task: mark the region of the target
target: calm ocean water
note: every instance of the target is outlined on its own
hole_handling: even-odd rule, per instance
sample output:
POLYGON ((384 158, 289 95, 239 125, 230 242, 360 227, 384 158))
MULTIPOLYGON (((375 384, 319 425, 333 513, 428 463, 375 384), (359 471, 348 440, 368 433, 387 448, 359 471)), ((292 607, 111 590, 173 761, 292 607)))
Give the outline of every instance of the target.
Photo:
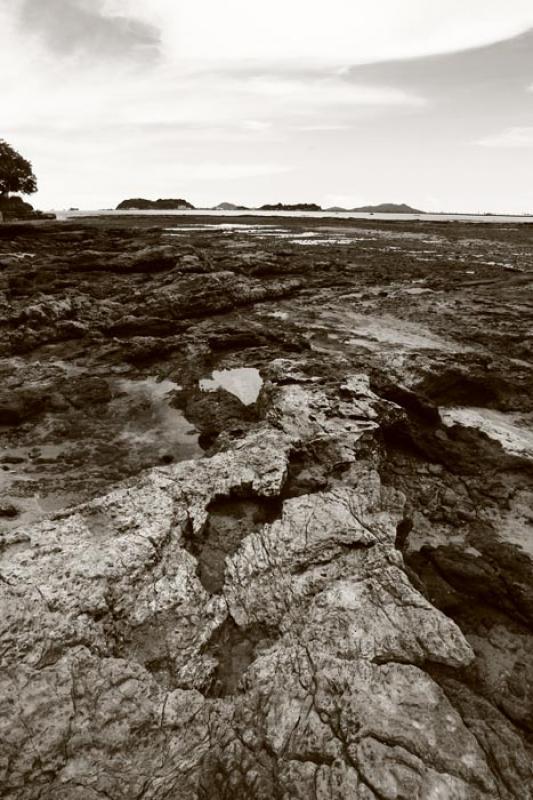
POLYGON ((452 221, 479 223, 526 223, 533 224, 533 216, 453 214, 398 214, 350 212, 293 212, 279 211, 275 212, 259 211, 227 211, 204 209, 176 211, 120 211, 104 210, 84 210, 76 211, 60 210, 56 212, 58 219, 76 218, 91 216, 157 216, 196 217, 200 216, 219 217, 254 217, 328 219, 365 219, 377 221, 389 221, 454 222, 452 221))

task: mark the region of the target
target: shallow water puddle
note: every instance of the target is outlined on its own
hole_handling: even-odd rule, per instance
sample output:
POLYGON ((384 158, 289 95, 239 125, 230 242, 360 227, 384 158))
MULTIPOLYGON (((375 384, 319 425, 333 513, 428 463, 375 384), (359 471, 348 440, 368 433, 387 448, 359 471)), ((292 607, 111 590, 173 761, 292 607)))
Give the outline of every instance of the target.
POLYGON ((224 389, 235 396, 245 405, 250 405, 254 403, 258 397, 263 384, 263 381, 258 370, 254 368, 244 368, 239 368, 220 370, 214 370, 212 374, 211 378, 205 378, 200 380, 199 385, 203 391, 215 391, 220 388, 224 389))
POLYGON ((360 347, 380 353, 385 349, 400 351, 423 350, 437 350, 445 352, 467 352, 470 348, 453 341, 448 340, 417 323, 399 319, 390 315, 366 315, 346 309, 332 311, 328 308, 323 311, 309 328, 315 332, 311 337, 311 347, 317 351, 330 350, 348 352, 350 347, 360 347))
POLYGON ((411 349, 434 349, 446 351, 461 351, 468 349, 460 345, 451 343, 421 326, 413 323, 386 316, 378 317, 368 317, 353 318, 355 324, 352 330, 357 335, 348 342, 358 343, 361 338, 369 338, 380 344, 389 344, 411 349))
POLYGON ((215 232, 230 233, 264 233, 268 232, 274 234, 288 234, 287 228, 275 227, 271 225, 258 224, 230 223, 217 224, 205 223, 199 223, 187 226, 179 226, 165 229, 172 234, 178 234, 182 232, 215 232))
POLYGON ((69 426, 66 419, 60 419, 57 427, 36 432, 61 441, 40 443, 38 435, 35 444, 15 447, 6 446, 0 452, 0 491, 4 505, 14 507, 18 513, 0 515, 0 533, 24 524, 30 524, 54 512, 87 500, 91 496, 105 493, 115 483, 146 468, 196 458, 204 454, 198 440, 198 433, 180 411, 172 405, 173 393, 181 388, 172 381, 149 377, 142 379, 108 378, 113 397, 107 403, 87 407, 79 426, 69 426))
POLYGON ((208 223, 199 223, 188 226, 182 226, 166 229, 171 235, 178 236, 183 233, 194 232, 209 232, 225 234, 230 234, 234 233, 251 235, 261 239, 275 238, 288 240, 290 243, 302 245, 346 245, 358 241, 366 241, 368 237, 359 237, 349 236, 341 231, 334 233, 335 229, 325 231, 322 235, 315 231, 296 232, 286 228, 263 224, 235 223, 212 224, 208 223))
POLYGON ((0 513, 0 535, 16 527, 36 522, 46 514, 60 509, 77 501, 77 496, 71 493, 53 491, 47 494, 40 481, 46 481, 57 468, 56 461, 66 453, 68 445, 41 444, 30 447, 12 447, 2 448, 0 455, 2 462, 0 472, 0 491, 3 510, 12 506, 17 511, 12 515, 0 513))
POLYGON ((307 246, 308 245, 349 245, 358 240, 353 239, 336 238, 332 238, 298 239, 294 239, 293 243, 299 245, 307 246))
POLYGON ((326 314, 322 315, 322 319, 328 321, 330 329, 336 328, 350 334, 347 344, 360 344, 362 340, 366 340, 369 346, 378 348, 384 345, 388 345, 408 349, 433 349, 450 352, 461 352, 470 349, 458 343, 449 341, 421 325, 417 323, 399 319, 390 315, 366 315, 351 311, 340 313, 326 314))
POLYGON ((110 403, 110 412, 126 421, 118 437, 122 442, 126 440, 139 457, 148 456, 150 452, 159 457, 170 457, 174 461, 184 460, 201 454, 197 433, 181 412, 170 404, 170 395, 181 388, 174 382, 167 379, 158 381, 154 378, 146 378, 141 380, 119 379, 114 384, 118 394, 110 403))
POLYGON ((409 287, 411 288, 400 289, 404 294, 408 294, 414 296, 423 295, 421 294, 435 293, 432 289, 425 287, 409 287))

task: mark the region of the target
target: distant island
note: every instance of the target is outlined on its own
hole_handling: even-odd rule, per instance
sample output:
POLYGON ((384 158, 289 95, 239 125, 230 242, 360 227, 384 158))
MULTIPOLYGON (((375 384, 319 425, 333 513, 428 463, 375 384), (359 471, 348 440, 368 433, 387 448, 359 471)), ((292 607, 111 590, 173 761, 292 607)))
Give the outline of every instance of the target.
POLYGON ((335 212, 385 213, 404 214, 421 214, 425 213, 406 204, 386 203, 375 205, 362 206, 357 208, 347 209, 337 206, 324 209, 319 205, 311 203, 285 204, 280 203, 276 204, 269 204, 261 206, 258 210, 263 211, 313 211, 318 212, 322 211, 335 212))
POLYGON ((318 205, 313 203, 287 204, 278 203, 276 204, 267 204, 262 206, 257 210, 264 211, 322 211, 322 208, 318 205))
POLYGON ((228 211, 247 211, 251 209, 241 205, 237 205, 229 202, 223 202, 213 207, 213 210, 228 211))
POLYGON ((184 199, 160 199, 153 201, 142 198, 134 198, 124 200, 117 206, 117 210, 179 210, 194 209, 194 206, 184 199))
POLYGON ((416 214, 422 214, 426 212, 413 208, 406 204, 384 203, 383 204, 363 206, 349 210, 353 212, 376 213, 416 214))

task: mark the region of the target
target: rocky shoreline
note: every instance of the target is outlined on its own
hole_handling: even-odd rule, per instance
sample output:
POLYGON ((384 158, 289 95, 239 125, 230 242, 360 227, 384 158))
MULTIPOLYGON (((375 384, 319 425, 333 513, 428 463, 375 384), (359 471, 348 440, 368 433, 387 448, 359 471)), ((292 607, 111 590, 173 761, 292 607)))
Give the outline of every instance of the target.
POLYGON ((0 226, 0 428, 3 495, 0 521, 1 659, 1 794, 10 800, 120 798, 243 799, 525 798, 532 797, 533 666, 533 429, 531 344, 533 247, 528 225, 353 222, 240 218, 233 225, 201 218, 138 218, 0 226))

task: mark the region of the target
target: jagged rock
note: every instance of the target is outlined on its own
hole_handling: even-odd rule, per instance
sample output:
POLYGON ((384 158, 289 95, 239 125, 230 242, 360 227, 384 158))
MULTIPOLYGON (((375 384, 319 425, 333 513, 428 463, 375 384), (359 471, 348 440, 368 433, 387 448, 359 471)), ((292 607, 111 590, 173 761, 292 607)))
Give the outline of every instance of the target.
POLYGON ((148 273, 164 271, 176 267, 181 252, 171 245, 161 245, 159 246, 148 246, 136 251, 112 255, 106 253, 86 251, 80 254, 73 264, 74 268, 81 272, 105 271, 123 273, 148 273))
POLYGON ((403 514, 404 496, 382 485, 372 463, 356 455, 367 430, 396 409, 375 397, 362 377, 351 376, 336 391, 291 384, 276 391, 270 418, 229 449, 210 458, 153 470, 124 488, 4 540, 2 564, 2 697, 3 796, 10 799, 146 796, 156 799, 177 791, 184 798, 240 796, 253 798, 325 796, 335 784, 339 797, 436 796, 466 798, 493 798, 500 789, 483 751, 441 689, 423 669, 427 661, 454 668, 471 663, 474 654, 455 624, 431 606, 408 581, 395 541, 397 524, 403 514), (191 546, 202 539, 214 500, 226 497, 279 498, 287 479, 291 450, 317 438, 331 443, 351 467, 329 490, 286 500, 274 520, 243 528, 231 544, 221 588, 213 594, 203 587, 191 546), (226 658, 232 675, 220 697, 211 690, 226 658), (217 640, 217 632, 229 621, 243 633, 217 640))

